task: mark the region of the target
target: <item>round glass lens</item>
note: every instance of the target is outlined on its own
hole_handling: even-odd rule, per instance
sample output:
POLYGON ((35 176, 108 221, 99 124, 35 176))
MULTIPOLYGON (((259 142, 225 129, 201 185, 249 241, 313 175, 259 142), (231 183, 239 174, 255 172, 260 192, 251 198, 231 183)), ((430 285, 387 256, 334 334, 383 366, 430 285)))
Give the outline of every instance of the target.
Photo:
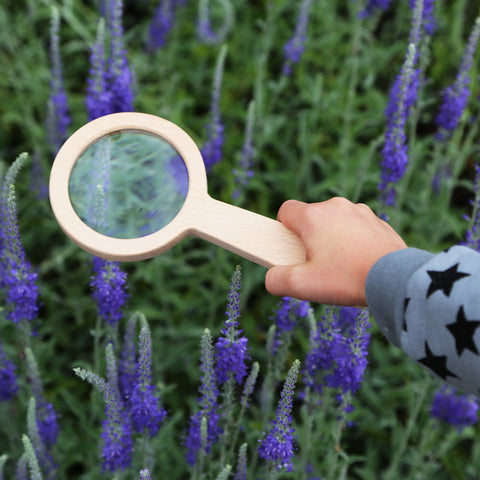
POLYGON ((72 206, 83 222, 98 232, 111 237, 127 239, 142 237, 162 229, 177 215, 184 203, 188 188, 188 175, 186 167, 179 153, 165 140, 149 133, 133 131, 126 131, 104 137, 90 146, 76 161, 69 179, 69 193, 72 206))

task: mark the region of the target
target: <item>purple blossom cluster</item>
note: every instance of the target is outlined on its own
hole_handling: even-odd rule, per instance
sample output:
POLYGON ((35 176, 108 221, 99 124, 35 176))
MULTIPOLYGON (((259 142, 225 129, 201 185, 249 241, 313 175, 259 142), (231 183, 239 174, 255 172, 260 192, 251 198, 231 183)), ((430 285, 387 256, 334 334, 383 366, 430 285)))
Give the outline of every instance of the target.
POLYGON ((167 37, 173 27, 175 18, 176 10, 179 6, 185 5, 186 0, 160 0, 156 7, 149 30, 147 45, 149 50, 153 51, 163 47, 165 45, 167 37))
POLYGON ((432 403, 430 413, 432 417, 450 424, 456 427, 460 430, 468 426, 476 424, 478 419, 478 399, 471 395, 462 394, 458 392, 451 386, 444 385, 435 393, 432 403))
POLYGON ((59 14, 57 9, 53 7, 52 14, 52 18, 50 30, 50 60, 51 64, 50 93, 47 116, 47 131, 51 148, 55 154, 67 138, 68 128, 71 122, 66 91, 64 87, 63 72, 60 51, 59 28, 59 14))
POLYGON ((289 76, 292 72, 292 66, 300 61, 302 55, 305 49, 305 45, 307 38, 307 29, 312 2, 312 0, 303 0, 300 5, 295 30, 293 35, 284 46, 284 61, 282 69, 282 74, 289 76))
POLYGON ((215 356, 216 364, 215 368, 218 385, 221 385, 226 382, 233 377, 240 386, 247 372, 247 367, 246 362, 248 359, 247 349, 248 339, 242 335, 242 330, 238 328, 238 319, 240 315, 241 270, 238 266, 232 277, 228 294, 227 317, 224 323, 220 338, 216 342, 215 356))
POLYGON ((133 74, 128 62, 124 45, 122 20, 123 10, 123 0, 109 0, 105 5, 106 9, 107 27, 110 41, 108 57, 105 51, 105 24, 103 18, 99 24, 96 41, 91 50, 89 78, 87 80, 87 96, 85 102, 89 120, 92 120, 101 116, 112 113, 132 111, 134 98, 133 91, 133 74))
POLYGON ((226 53, 226 49, 224 46, 221 50, 217 60, 214 75, 211 101, 210 106, 210 119, 207 125, 207 140, 201 151, 207 172, 216 164, 221 161, 223 154, 224 134, 223 136, 224 128, 221 118, 220 107, 221 90, 226 53))
MULTIPOLYGON (((151 334, 146 320, 142 317, 142 327, 140 331, 138 346, 138 358, 136 352, 122 357, 121 368, 117 372, 117 363, 112 344, 108 344, 106 349, 107 367, 107 381, 97 375, 82 369, 75 369, 75 373, 98 389, 103 395, 105 403, 105 417, 102 423, 102 430, 101 437, 103 441, 102 451, 103 471, 113 472, 125 469, 131 465, 132 459, 134 433, 147 434, 151 437, 155 436, 166 417, 166 411, 162 404, 160 397, 152 383, 151 372, 151 334), (131 370, 135 371, 134 381, 122 382, 122 377, 131 370), (125 363, 132 363, 127 368, 125 363)), ((124 333, 135 335, 136 315, 129 324, 130 328, 124 333)))
POLYGON ((26 159, 26 155, 21 155, 10 168, 5 177, 0 195, 0 289, 4 292, 6 308, 6 318, 16 324, 23 322, 31 322, 37 318, 39 308, 38 299, 37 273, 33 269, 27 258, 21 241, 18 224, 15 190, 13 182, 16 175, 26 159))
POLYGON ((186 457, 188 463, 192 466, 196 463, 198 456, 208 454, 212 446, 217 440, 222 430, 219 424, 220 417, 219 412, 218 397, 219 393, 216 380, 214 362, 215 362, 213 345, 210 332, 207 328, 202 335, 200 369, 201 373, 200 398, 196 401, 200 407, 199 411, 191 416, 187 435, 185 439, 184 444, 187 450, 186 457), (202 435, 202 419, 205 419, 207 432, 202 435))
POLYGON ((260 442, 258 450, 260 457, 268 462, 271 462, 277 470, 284 469, 289 472, 293 469, 292 459, 294 455, 295 447, 295 439, 294 435, 295 431, 292 425, 292 414, 293 400, 297 378, 300 368, 300 362, 295 359, 289 371, 281 393, 276 412, 276 416, 268 432, 264 432, 264 437, 260 442))
POLYGON ((443 94, 442 102, 435 120, 439 130, 437 137, 440 140, 446 140, 456 128, 465 109, 470 95, 470 72, 474 55, 480 34, 480 19, 477 19, 470 36, 454 83, 446 88, 443 94))
POLYGON ((0 342, 0 401, 7 401, 13 399, 16 394, 18 390, 18 385, 17 378, 15 374, 16 367, 7 357, 3 348, 2 344, 0 342))
POLYGON ((149 328, 145 324, 140 331, 139 344, 139 357, 137 363, 137 368, 136 381, 133 388, 130 399, 130 403, 133 425, 137 432, 142 433, 146 430, 151 437, 156 435, 167 415, 166 411, 160 402, 159 398, 156 394, 154 385, 152 385, 151 370, 151 355, 152 351, 151 342, 151 337, 149 328))
MULTIPOLYGON (((313 390, 321 394, 325 386, 339 390, 338 399, 343 404, 345 395, 350 394, 355 394, 361 384, 367 364, 368 348, 370 340, 368 314, 366 310, 344 308, 338 313, 331 310, 318 324, 316 332, 311 340, 311 348, 305 361, 304 376, 305 384, 313 390)), ((350 405, 344 405, 345 409, 350 410, 350 405)))
POLYGON ((92 296, 96 302, 98 311, 101 318, 111 326, 116 327, 123 314, 122 310, 127 300, 128 296, 126 289, 127 274, 121 270, 118 263, 102 259, 98 257, 93 257, 93 275, 91 280, 92 296))
POLYGON ((273 355, 286 344, 288 344, 294 328, 297 326, 300 319, 307 317, 311 309, 310 303, 306 301, 302 301, 289 297, 283 297, 277 306, 274 317, 275 321, 275 336, 271 348, 270 354, 273 355))

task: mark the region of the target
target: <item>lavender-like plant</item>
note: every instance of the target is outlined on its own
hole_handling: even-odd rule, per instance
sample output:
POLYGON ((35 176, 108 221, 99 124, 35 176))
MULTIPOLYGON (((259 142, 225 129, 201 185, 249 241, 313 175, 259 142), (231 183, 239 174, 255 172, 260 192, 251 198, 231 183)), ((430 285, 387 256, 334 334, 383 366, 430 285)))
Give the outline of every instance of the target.
POLYGON ((23 435, 22 440, 24 447, 26 459, 29 468, 30 474, 30 480, 43 480, 43 476, 42 476, 38 460, 37 460, 34 448, 29 437, 27 435, 23 435))
POLYGON ((128 319, 124 334, 122 347, 120 352, 120 356, 118 364, 119 376, 119 386, 121 395, 124 402, 128 403, 130 398, 136 381, 137 371, 137 355, 135 337, 136 339, 136 328, 138 318, 144 318, 140 312, 136 312, 128 319))
POLYGON ((466 107, 470 94, 470 72, 472 65, 473 58, 478 42, 480 34, 480 17, 476 20, 468 41, 457 75, 453 84, 444 90, 442 102, 435 120, 439 130, 437 138, 442 141, 448 139, 457 126, 466 107))
POLYGON ((350 411, 349 397, 357 391, 362 381, 365 370, 368 363, 367 359, 370 336, 367 330, 369 326, 367 310, 358 310, 356 321, 353 326, 340 319, 338 314, 331 310, 326 315, 318 324, 310 343, 311 348, 305 361, 304 378, 305 384, 314 391, 321 394, 325 386, 339 390, 337 398, 345 411, 350 411))
POLYGON ((90 121, 113 112, 111 107, 112 99, 112 95, 109 89, 105 61, 105 23, 102 17, 98 23, 96 40, 93 46, 91 47, 89 75, 87 79, 87 93, 85 102, 89 122, 90 121))
POLYGON ((0 341, 0 401, 7 401, 13 399, 16 394, 18 390, 18 384, 17 377, 15 373, 16 367, 11 361, 7 359, 5 352, 0 341))
POLYGON ((207 171, 222 159, 224 139, 224 127, 221 118, 220 107, 220 103, 222 83, 227 47, 223 46, 217 58, 214 74, 210 107, 210 118, 207 127, 207 140, 201 151, 207 171))
POLYGON ((177 7, 185 4, 187 0, 159 0, 157 5, 150 25, 147 45, 149 50, 153 51, 163 47, 165 45, 167 37, 173 27, 177 7))
POLYGON ((215 369, 218 386, 223 384, 233 377, 240 386, 247 371, 246 360, 248 359, 247 348, 248 339, 242 335, 242 330, 238 329, 238 319, 240 316, 240 310, 241 270, 238 266, 232 277, 228 294, 227 317, 224 323, 224 327, 221 332, 222 336, 216 341, 216 350, 215 354, 216 364, 215 369))
POLYGON ((413 13, 407 54, 400 73, 392 87, 389 103, 386 109, 386 129, 384 146, 382 150, 381 175, 381 180, 378 187, 380 192, 380 199, 382 207, 387 206, 394 206, 396 202, 396 184, 404 175, 407 167, 408 161, 405 127, 409 113, 416 100, 419 85, 420 69, 414 69, 418 59, 419 45, 421 38, 421 29, 423 17, 424 5, 423 0, 415 0, 415 7, 413 13))
POLYGON ((284 61, 282 69, 282 74, 288 76, 292 74, 292 66, 299 62, 304 51, 307 38, 307 29, 312 2, 312 0, 303 0, 300 4, 294 33, 293 35, 284 46, 284 61))
POLYGON ((234 480, 247 480, 247 444, 245 443, 241 445, 239 450, 236 469, 235 473, 234 480))
POLYGON ((284 469, 287 471, 291 471, 293 467, 294 445, 295 440, 294 435, 295 430, 292 427, 292 416, 291 416, 295 386, 300 368, 300 361, 295 359, 289 371, 282 390, 280 399, 277 406, 276 415, 268 432, 264 432, 263 438, 260 442, 258 450, 260 457, 265 460, 270 464, 268 478, 271 479, 276 478, 278 471, 284 469))
POLYGON ((96 302, 99 316, 108 324, 116 328, 123 314, 122 310, 127 300, 128 296, 126 289, 127 274, 120 269, 120 265, 116 262, 105 260, 98 257, 93 257, 93 276, 90 284, 92 288, 92 296, 96 302))
POLYGON ((39 425, 37 418, 37 408, 35 398, 31 397, 28 407, 27 420, 27 428, 28 436, 34 449, 36 458, 38 461, 39 467, 46 477, 48 479, 52 480, 56 478, 56 474, 57 468, 55 464, 48 445, 45 442, 38 427, 39 425))
POLYGON ((190 417, 189 428, 184 444, 187 449, 186 460, 192 467, 196 463, 198 458, 203 459, 209 452, 212 446, 216 441, 221 431, 219 424, 218 401, 218 389, 216 381, 214 363, 214 354, 211 334, 209 330, 205 329, 202 335, 201 344, 201 359, 200 363, 201 377, 201 385, 199 390, 201 395, 197 402, 200 407, 199 411, 190 417), (202 440, 202 421, 203 423, 203 443, 202 440))
POLYGON ((251 101, 248 107, 247 119, 245 129, 244 141, 240 156, 239 166, 232 171, 237 186, 233 194, 233 199, 238 199, 243 191, 248 186, 250 179, 254 176, 253 165, 254 152, 253 141, 253 136, 255 113, 255 102, 251 101))
POLYGON ((435 394, 432 403, 430 412, 432 417, 448 423, 458 428, 460 431, 467 426, 476 424, 478 419, 477 415, 479 406, 478 399, 473 396, 459 393, 455 388, 443 384, 435 394))
POLYGON ((103 396, 105 403, 105 418, 102 423, 102 430, 101 437, 103 441, 102 451, 103 467, 103 471, 115 472, 120 470, 124 470, 131 465, 133 446, 132 433, 132 422, 130 413, 125 407, 121 399, 118 386, 118 376, 116 368, 116 363, 112 345, 110 342, 106 348, 107 376, 107 381, 96 374, 81 368, 74 368, 75 374, 95 387, 103 396))
POLYGON ((133 102, 134 98, 132 86, 133 82, 133 76, 126 54, 124 44, 122 19, 123 15, 123 0, 110 0, 108 4, 108 27, 110 38, 110 54, 107 64, 107 76, 109 88, 111 95, 110 113, 133 111, 133 102))
POLYGON ((200 0, 198 10, 197 33, 200 41, 206 44, 218 44, 224 41, 226 37, 233 27, 234 21, 234 11, 230 0, 219 0, 222 6, 224 11, 223 23, 217 31, 212 28, 211 19, 211 15, 210 0, 200 0))
POLYGON ((33 397, 36 403, 36 416, 38 427, 38 431, 43 444, 50 450, 56 444, 59 430, 57 415, 52 403, 47 401, 44 394, 43 384, 36 359, 31 349, 27 347, 25 350, 25 355, 27 363, 27 370, 28 378, 33 397))
POLYGON ((30 322, 37 318, 38 310, 38 298, 37 275, 28 261, 21 240, 18 225, 16 201, 14 182, 17 175, 27 158, 27 154, 21 154, 6 173, 3 183, 0 200, 0 288, 5 291, 6 318, 19 325, 21 321, 26 329, 26 322, 30 322))
POLYGON ((51 66, 50 89, 50 95, 48 103, 47 124, 48 141, 53 152, 56 153, 67 137, 67 132, 71 122, 66 92, 64 87, 62 63, 61 59, 60 50, 59 30, 60 20, 58 9, 52 6, 52 16, 50 30, 50 58, 51 66))
POLYGON ((157 434, 160 427, 166 416, 166 411, 161 404, 159 399, 155 392, 155 388, 152 384, 151 373, 151 355, 152 351, 150 330, 146 321, 140 330, 139 347, 139 358, 137 364, 137 372, 136 381, 131 395, 130 404, 133 426, 138 433, 148 432, 150 438, 157 434))

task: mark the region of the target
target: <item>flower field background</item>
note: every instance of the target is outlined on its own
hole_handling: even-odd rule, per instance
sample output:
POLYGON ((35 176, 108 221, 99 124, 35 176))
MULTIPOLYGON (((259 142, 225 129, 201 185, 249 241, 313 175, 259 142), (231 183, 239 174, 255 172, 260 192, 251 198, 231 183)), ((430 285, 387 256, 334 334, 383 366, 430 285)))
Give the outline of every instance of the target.
POLYGON ((55 221, 47 198, 48 172, 62 141, 87 121, 109 113, 134 110, 164 117, 187 131, 201 149, 208 172, 209 192, 213 197, 274 218, 282 202, 293 197, 310 203, 338 196, 365 203, 397 229, 408 245, 436 252, 459 242, 480 250, 479 68, 480 2, 471 0, 267 0, 235 2, 228 0, 62 0, 21 0, 0 5, 0 354, 0 479, 276 479, 480 479, 480 432, 477 423, 477 400, 447 388, 385 340, 366 310, 319 305, 271 297, 264 289, 265 269, 196 238, 186 239, 167 253, 143 262, 119 264, 93 258, 69 241, 55 221))

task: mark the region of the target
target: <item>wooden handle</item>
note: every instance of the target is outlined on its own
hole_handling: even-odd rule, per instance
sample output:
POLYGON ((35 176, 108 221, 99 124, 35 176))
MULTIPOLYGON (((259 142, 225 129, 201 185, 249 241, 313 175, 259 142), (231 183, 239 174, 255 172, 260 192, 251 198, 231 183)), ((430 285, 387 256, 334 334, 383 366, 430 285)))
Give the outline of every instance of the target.
POLYGON ((267 268, 277 265, 291 265, 305 262, 306 254, 302 241, 295 233, 288 229, 281 223, 275 220, 229 204, 219 201, 208 196, 201 199, 202 205, 197 205, 195 212, 195 218, 190 218, 191 234, 200 237, 250 260, 267 268))

